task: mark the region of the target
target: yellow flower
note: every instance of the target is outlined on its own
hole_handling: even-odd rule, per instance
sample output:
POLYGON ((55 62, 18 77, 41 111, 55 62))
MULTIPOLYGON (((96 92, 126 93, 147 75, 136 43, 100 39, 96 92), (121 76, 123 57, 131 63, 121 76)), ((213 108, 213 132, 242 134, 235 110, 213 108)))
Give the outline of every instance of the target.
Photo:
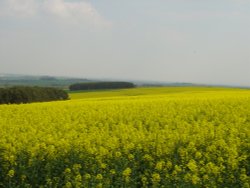
POLYGON ((70 168, 66 168, 64 171, 64 173, 69 174, 71 173, 71 169, 70 168))
POLYGON ((21 178, 22 182, 23 181, 26 179, 26 175, 22 175, 21 178))
POLYGON ((171 169, 172 167, 172 162, 170 161, 169 160, 166 164, 167 169, 171 169))
POLYGON ((101 162, 101 167, 102 169, 106 169, 107 165, 108 164, 102 163, 101 162))
POLYGON ((86 175, 85 173, 85 179, 87 180, 91 178, 91 175, 87 173, 86 175))
POLYGON ((102 174, 97 174, 96 179, 98 180, 102 180, 103 178, 102 174))
POLYGON ((47 185, 51 185, 52 183, 52 181, 49 177, 47 180, 46 178, 46 183, 47 185))
POLYGON ((180 166, 176 165, 175 166, 174 168, 176 172, 181 172, 182 170, 180 166))
POLYGON ((147 177, 146 176, 142 176, 141 180, 143 184, 143 186, 146 186, 148 184, 147 177))
POLYGON ((75 178, 76 183, 77 182, 81 182, 82 181, 82 177, 79 173, 75 178))
POLYGON ((197 175, 193 175, 192 178, 192 182, 195 186, 200 180, 200 179, 197 175))
POLYGON ((195 154, 195 158, 198 159, 200 159, 202 156, 201 152, 197 151, 195 154))
POLYGON ((209 180, 209 176, 205 174, 203 177, 203 180, 209 180))
POLYGON ((64 187, 65 188, 72 188, 72 186, 71 182, 67 182, 64 187))
POLYGON ((102 183, 98 183, 96 187, 97 188, 102 188, 103 186, 103 184, 102 183))
POLYGON ((128 157, 129 160, 133 160, 134 159, 134 155, 133 154, 129 154, 128 157))
POLYGON ((123 172, 123 174, 122 172, 123 176, 130 176, 132 171, 130 168, 126 168, 123 172))
POLYGON ((152 161, 153 159, 149 154, 145 154, 147 155, 144 155, 143 159, 144 157, 144 160, 148 161, 152 161))
POLYGON ((243 188, 250 188, 250 187, 249 183, 245 182, 243 185, 243 188))
POLYGON ((116 173, 115 169, 111 169, 110 171, 110 175, 111 173, 112 175, 116 174, 116 173))
POLYGON ((187 167, 193 172, 196 172, 197 170, 197 166, 195 161, 194 160, 190 160, 188 164, 187 163, 187 167))
POLYGON ((81 169, 82 168, 81 164, 74 164, 73 167, 74 172, 78 172, 80 168, 81 169))
POLYGON ((161 179, 160 174, 156 173, 153 173, 152 177, 152 181, 153 183, 157 183, 160 182, 161 179))
POLYGON ((165 164, 165 162, 164 161, 161 161, 157 162, 157 163, 155 167, 156 170, 161 171, 163 168, 165 164))
POLYGON ((121 157, 122 153, 121 155, 121 152, 116 152, 115 155, 117 158, 121 157))
POLYGON ((14 177, 15 173, 16 172, 12 169, 11 171, 10 169, 7 175, 11 178, 14 177))

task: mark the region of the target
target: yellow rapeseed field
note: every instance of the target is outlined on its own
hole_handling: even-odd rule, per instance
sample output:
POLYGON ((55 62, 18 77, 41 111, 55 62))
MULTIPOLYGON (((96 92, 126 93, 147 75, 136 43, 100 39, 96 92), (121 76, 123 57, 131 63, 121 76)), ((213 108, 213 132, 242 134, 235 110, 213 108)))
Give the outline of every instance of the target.
POLYGON ((146 88, 126 90, 79 93, 71 93, 72 100, 61 102, 38 103, 15 105, 0 105, 0 187, 13 187, 23 188, 34 187, 45 188, 63 187, 67 188, 94 187, 220 187, 242 187, 249 188, 250 182, 250 90, 238 89, 210 88, 146 88))

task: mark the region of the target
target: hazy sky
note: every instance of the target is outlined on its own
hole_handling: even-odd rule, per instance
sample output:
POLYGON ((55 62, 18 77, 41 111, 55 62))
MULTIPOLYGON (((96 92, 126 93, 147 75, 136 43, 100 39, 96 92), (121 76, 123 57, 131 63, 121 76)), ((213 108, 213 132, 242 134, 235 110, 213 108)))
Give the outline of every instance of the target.
POLYGON ((166 81, 175 82, 184 82, 250 85, 250 0, 98 0, 0 0, 0 73, 8 73, 71 76, 90 78, 109 78, 166 81))

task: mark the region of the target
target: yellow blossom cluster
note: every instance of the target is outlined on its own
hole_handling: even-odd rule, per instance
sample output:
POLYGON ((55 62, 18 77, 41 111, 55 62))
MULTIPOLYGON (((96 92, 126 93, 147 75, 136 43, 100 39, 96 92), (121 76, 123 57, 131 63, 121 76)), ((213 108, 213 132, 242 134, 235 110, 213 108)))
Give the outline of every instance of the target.
POLYGON ((0 105, 0 187, 41 187, 46 188, 57 187, 74 188, 89 187, 243 187, 248 188, 250 179, 250 91, 237 91, 238 95, 233 92, 223 91, 218 94, 207 91, 193 94, 167 95, 167 94, 141 96, 133 97, 129 96, 105 98, 92 98, 88 100, 75 100, 60 102, 39 103, 20 105, 0 105))

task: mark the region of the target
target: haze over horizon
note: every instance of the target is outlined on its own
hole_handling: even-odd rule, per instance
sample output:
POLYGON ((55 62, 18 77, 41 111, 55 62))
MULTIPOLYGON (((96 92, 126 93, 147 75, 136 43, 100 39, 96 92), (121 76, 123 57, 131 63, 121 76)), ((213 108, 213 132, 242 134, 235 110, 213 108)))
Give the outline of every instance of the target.
POLYGON ((107 78, 162 81, 171 82, 180 82, 250 86, 250 0, 222 0, 218 1, 192 0, 139 0, 135 1, 129 0, 125 1, 113 0, 104 1, 88 0, 0 0, 0 73, 6 73, 40 75, 63 76, 90 78, 107 78))

